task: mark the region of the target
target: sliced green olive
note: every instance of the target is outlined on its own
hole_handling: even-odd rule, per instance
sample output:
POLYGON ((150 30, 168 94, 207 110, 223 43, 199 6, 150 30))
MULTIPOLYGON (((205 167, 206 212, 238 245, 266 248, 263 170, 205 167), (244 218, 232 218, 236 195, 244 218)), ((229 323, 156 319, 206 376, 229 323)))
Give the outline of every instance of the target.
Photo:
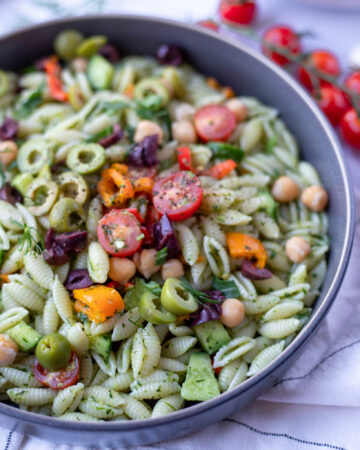
POLYGON ((18 167, 21 172, 38 173, 42 168, 45 164, 51 165, 53 158, 53 144, 48 141, 41 139, 31 139, 21 146, 17 158, 17 163, 18 167))
POLYGON ((38 177, 50 181, 52 180, 52 175, 50 167, 48 164, 45 164, 41 169, 38 174, 38 177))
POLYGON ((82 41, 76 50, 76 55, 84 57, 89 58, 93 55, 98 52, 100 48, 104 46, 107 42, 107 37, 102 35, 96 35, 89 37, 82 41))
POLYGON ((169 93, 166 87, 162 83, 160 79, 154 78, 145 78, 137 83, 134 90, 134 99, 145 104, 150 102, 149 107, 152 109, 159 109, 165 106, 169 102, 170 98, 169 93))
POLYGON ((24 196, 25 196, 27 188, 34 179, 34 177, 29 173, 22 173, 17 175, 12 179, 11 184, 16 189, 24 196))
POLYGON ((80 88, 76 85, 75 84, 69 87, 69 102, 75 111, 79 111, 84 105, 85 101, 80 88))
POLYGON ((198 304, 193 296, 187 291, 183 288, 181 283, 178 279, 172 278, 168 278, 165 282, 162 288, 161 295, 161 303, 164 308, 168 311, 172 313, 177 315, 186 314, 194 312, 198 309, 198 304))
POLYGON ((175 95, 179 98, 185 97, 184 96, 186 92, 185 87, 185 86, 180 76, 178 71, 173 67, 168 67, 166 68, 165 68, 162 74, 163 79, 164 79, 170 83, 174 90, 175 95))
POLYGON ((6 72, 0 69, 0 96, 2 96, 8 91, 9 85, 9 78, 6 72))
POLYGON ((83 175, 93 173, 99 170, 104 164, 106 159, 105 154, 105 150, 101 145, 93 143, 87 143, 85 144, 78 144, 73 147, 69 152, 67 156, 66 163, 69 168, 74 171, 83 175))
POLYGON ((67 365, 70 359, 71 353, 71 347, 70 343, 63 335, 59 334, 50 334, 43 337, 38 343, 36 347, 36 357, 40 364, 46 369, 50 371, 57 371, 67 365))
POLYGON ((86 201, 88 197, 89 193, 89 189, 87 184, 83 177, 75 172, 69 171, 61 174, 58 178, 58 182, 60 186, 60 198, 65 197, 74 199, 79 205, 83 205, 86 201))
POLYGON ((158 298, 149 291, 147 289, 142 295, 139 304, 139 310, 142 317, 149 322, 153 324, 163 324, 175 322, 176 316, 167 311, 161 311, 158 307, 160 302, 158 298))
POLYGON ((83 34, 76 30, 69 29, 61 32, 56 36, 54 43, 54 47, 56 52, 62 59, 66 60, 70 60, 76 56, 77 49, 81 43, 84 39, 83 34))
POLYGON ((25 203, 31 213, 36 216, 40 216, 45 214, 50 211, 56 200, 58 196, 59 189, 56 183, 48 180, 44 178, 36 178, 28 187, 26 192, 25 203))
POLYGON ((68 198, 62 198, 56 202, 51 211, 49 215, 49 219, 50 225, 56 231, 62 233, 62 232, 73 231, 78 230, 84 222, 84 216, 83 211, 81 207, 74 199, 68 198))

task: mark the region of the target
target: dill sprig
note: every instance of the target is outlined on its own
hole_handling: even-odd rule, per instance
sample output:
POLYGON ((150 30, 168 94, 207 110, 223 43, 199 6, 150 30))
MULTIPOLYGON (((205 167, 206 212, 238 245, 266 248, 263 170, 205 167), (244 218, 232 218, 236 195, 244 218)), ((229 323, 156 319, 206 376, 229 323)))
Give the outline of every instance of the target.
POLYGON ((44 241, 42 237, 35 228, 27 225, 28 224, 23 224, 15 220, 11 221, 20 228, 23 232, 21 236, 18 240, 19 245, 21 250, 25 249, 27 251, 33 250, 37 253, 41 254, 45 248, 44 241))
POLYGON ((198 303, 205 305, 206 303, 210 303, 217 304, 222 303, 221 301, 212 299, 205 293, 195 288, 183 277, 180 278, 182 286, 186 291, 187 291, 194 296, 198 303))

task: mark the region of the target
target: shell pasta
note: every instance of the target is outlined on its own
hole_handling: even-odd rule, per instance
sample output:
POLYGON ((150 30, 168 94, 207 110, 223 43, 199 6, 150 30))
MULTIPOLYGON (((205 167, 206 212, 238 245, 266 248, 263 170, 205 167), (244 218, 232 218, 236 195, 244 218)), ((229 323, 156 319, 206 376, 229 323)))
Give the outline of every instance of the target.
POLYGON ((0 127, 15 155, 11 164, 0 152, 1 176, 0 225, 0 399, 26 411, 53 416, 60 420, 86 422, 136 420, 161 417, 240 386, 279 357, 308 320, 326 277, 329 245, 327 212, 328 197, 315 167, 301 159, 297 143, 276 109, 251 97, 241 96, 186 64, 180 48, 164 43, 154 57, 136 56, 119 57, 117 47, 104 36, 85 36, 76 30, 63 30, 54 40, 54 54, 37 61, 33 66, 17 74, 0 70, 0 78, 8 80, 6 92, 0 92, 0 127))

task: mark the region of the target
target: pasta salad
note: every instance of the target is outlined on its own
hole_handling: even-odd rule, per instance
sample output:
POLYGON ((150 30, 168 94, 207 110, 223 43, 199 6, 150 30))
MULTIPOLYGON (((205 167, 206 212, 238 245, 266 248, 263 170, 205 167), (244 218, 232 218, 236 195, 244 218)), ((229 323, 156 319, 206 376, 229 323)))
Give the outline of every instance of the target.
POLYGON ((64 30, 54 41, 55 54, 43 58, 19 73, 0 71, 0 274, 1 287, 0 320, 0 399, 18 405, 21 409, 73 421, 129 420, 163 416, 185 407, 190 402, 205 401, 230 390, 262 370, 286 348, 308 319, 326 273, 328 247, 326 206, 329 198, 313 165, 299 159, 298 145, 275 109, 253 98, 235 95, 232 89, 204 76, 185 63, 181 49, 168 43, 157 48, 155 57, 133 56, 120 57, 117 48, 103 36, 86 37, 74 30, 64 30))

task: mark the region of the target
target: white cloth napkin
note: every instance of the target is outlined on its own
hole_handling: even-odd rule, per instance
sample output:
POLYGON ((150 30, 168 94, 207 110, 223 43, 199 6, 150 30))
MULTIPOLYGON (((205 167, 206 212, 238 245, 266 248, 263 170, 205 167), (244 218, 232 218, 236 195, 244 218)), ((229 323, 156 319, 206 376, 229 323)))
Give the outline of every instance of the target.
MULTIPOLYGON (((231 417, 196 433, 174 440, 135 449, 207 450, 212 449, 283 450, 332 449, 360 450, 360 385, 359 378, 360 356, 360 279, 359 275, 360 243, 360 229, 357 229, 354 248, 347 275, 335 302, 319 331, 302 354, 278 384, 260 398, 231 417)), ((193 21, 213 16, 218 0, 181 0, 120 0, 16 0, 1 0, 0 5, 3 32, 20 25, 68 14, 93 12, 101 8, 105 12, 118 12, 154 15, 193 21)), ((330 13, 323 10, 311 10, 288 4, 286 0, 258 0, 262 12, 261 19, 263 23, 290 23, 298 30, 312 30, 318 33, 309 47, 326 47, 334 50, 346 65, 348 52, 359 37, 358 33, 359 15, 353 14, 330 13)), ((69 446, 60 446, 39 439, 10 432, 0 427, 0 448, 6 450, 22 449, 27 450, 69 450, 69 446)), ((354 175, 360 170, 360 158, 345 148, 346 158, 350 160, 350 168, 354 175)), ((360 177, 354 176, 355 184, 360 185, 360 177)), ((360 209, 360 194, 356 200, 360 209)), ((77 446, 71 450, 83 450, 77 446)))

